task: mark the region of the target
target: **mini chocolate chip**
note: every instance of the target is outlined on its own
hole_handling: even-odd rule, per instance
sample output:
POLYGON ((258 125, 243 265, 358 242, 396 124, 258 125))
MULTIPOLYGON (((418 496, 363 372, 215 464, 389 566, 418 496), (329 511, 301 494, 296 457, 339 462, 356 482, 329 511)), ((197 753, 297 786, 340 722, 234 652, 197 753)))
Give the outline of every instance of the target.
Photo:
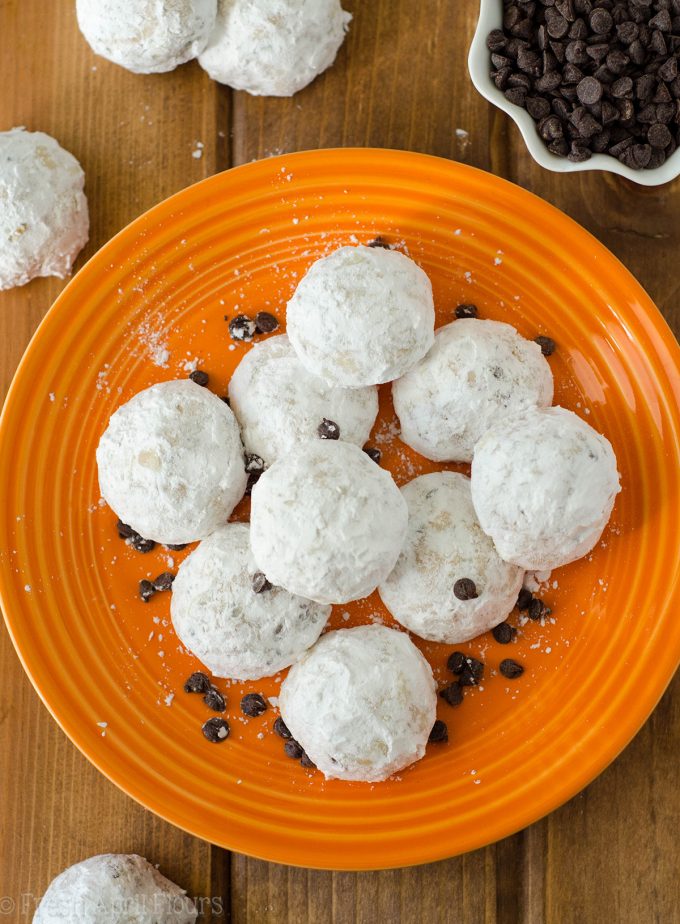
POLYGON ((461 578, 454 583, 453 592, 456 598, 462 601, 465 601, 475 599, 479 596, 477 590, 475 582, 469 578, 461 578))
POLYGON ((339 440, 340 436, 340 429, 337 423, 324 417, 322 421, 317 428, 318 437, 325 440, 339 440))
POLYGON ((597 8, 591 12, 589 19, 589 24, 592 31, 599 35, 604 35, 611 31, 614 25, 612 15, 605 9, 601 8, 597 8))
POLYGON ((252 582, 252 591, 257 594, 270 590, 272 586, 263 572, 257 572, 253 575, 252 582))
POLYGON ((167 591, 171 589, 175 576, 172 572, 167 571, 158 575, 153 582, 154 591, 160 592, 167 591))
POLYGON ((310 769, 316 769, 316 764, 309 757, 306 752, 303 751, 302 755, 300 758, 300 764, 303 768, 310 769))
POLYGON ((539 621, 546 616, 550 612, 543 601, 538 598, 534 597, 531 601, 528 608, 528 615, 531 620, 535 621, 539 621))
POLYGON ((632 98, 633 94, 633 82, 631 78, 627 76, 625 76, 618 79, 612 84, 610 92, 613 97, 617 99, 632 98))
POLYGON ((139 595, 143 602, 148 602, 155 592, 154 586, 152 582, 146 579, 144 579, 139 581, 139 595))
POLYGON ((661 66, 658 73, 661 79, 666 82, 672 82, 678 75, 678 58, 673 56, 668 58, 666 62, 661 66))
POLYGON ((222 693, 215 687, 211 685, 211 689, 204 695, 203 700, 206 705, 213 711, 222 713, 226 711, 226 700, 222 693))
POLYGON ((460 304, 455 307, 455 315, 456 319, 473 318, 477 318, 479 313, 478 308, 475 304, 460 304))
POLYGON ((295 739, 291 739, 285 742, 284 751, 287 756, 292 759, 300 759, 304 753, 303 749, 295 739))
POLYGON ((213 743, 221 743, 229 737, 229 726, 226 720, 218 717, 212 717, 202 727, 203 733, 207 740, 213 743))
POLYGON ((511 59, 505 56, 500 54, 492 53, 491 58, 492 63, 493 67, 498 70, 511 64, 511 59))
POLYGON ((549 115, 551 110, 551 106, 547 99, 540 97, 527 97, 526 102, 526 107, 527 111, 532 118, 537 121, 549 115))
POLYGON ((556 89, 560 85, 561 81, 560 74, 556 71, 545 73, 535 81, 535 88, 542 92, 550 92, 556 89))
POLYGON ((276 317, 272 314, 265 311, 261 311, 256 314, 255 319, 256 328, 258 333, 269 333, 274 331, 279 328, 279 323, 276 317))
POLYGON ((652 33, 649 44, 649 49, 660 56, 665 56, 668 51, 667 42, 663 35, 660 31, 657 30, 652 33))
POLYGON ((661 9, 657 14, 648 21, 648 27, 659 30, 662 32, 670 32, 672 28, 672 22, 670 14, 667 9, 661 9))
POLYGON ((380 464, 382 454, 380 449, 372 447, 364 447, 363 450, 370 459, 377 464, 380 464))
POLYGON ((570 39, 586 39, 590 33, 585 22, 579 18, 574 21, 569 30, 568 34, 570 39))
POLYGON ((569 150, 569 146, 566 139, 562 138, 549 142, 547 146, 548 150, 552 153, 562 157, 566 157, 569 150))
POLYGON ((138 535, 134 529, 128 525, 122 522, 122 520, 118 519, 116 526, 119 536, 119 537, 123 539, 132 538, 138 535))
POLYGON ((527 610, 533 598, 532 593, 526 587, 522 587, 519 592, 516 604, 516 607, 521 611, 527 610))
POLYGON ((527 93, 526 89, 519 87, 510 87, 505 90, 504 94, 508 101, 521 107, 525 107, 527 93))
POLYGON ((241 701, 241 711, 247 716, 252 717, 256 717, 265 712, 267 708, 267 704, 264 698, 260 694, 254 693, 244 695, 241 701))
POLYGON ((179 544, 168 544, 164 547, 169 550, 172 551, 182 551, 187 547, 187 543, 183 543, 179 544))
POLYGON ((542 335, 540 335, 535 338, 534 342, 540 346, 543 356, 550 356, 555 352, 556 346, 555 342, 552 338, 542 335))
POLYGON ((290 740, 292 736, 288 728, 282 718, 279 715, 276 719, 273 725, 273 731, 280 737, 285 740, 290 740))
POLYGON ((460 705, 463 701, 464 695, 463 690, 459 682, 456 681, 445 687, 439 692, 439 696, 449 705, 454 707, 460 705))
POLYGON ((246 315, 238 315, 229 322, 229 332, 232 339, 240 341, 248 341, 252 339, 256 332, 256 325, 254 320, 246 315))
POLYGON ((644 63, 646 55, 645 49, 640 41, 636 39, 629 47, 628 51, 632 62, 638 65, 640 65, 644 63))
POLYGON ((437 719, 432 728, 428 739, 429 743, 446 743, 448 740, 448 731, 446 723, 439 719, 437 719))
POLYGON ((454 674, 460 674, 465 667, 466 657, 464 653, 459 651, 454 651, 449 657, 447 661, 447 669, 454 674))
MULTIPOLYGON (((379 235, 374 239, 367 244, 368 247, 377 248, 390 249, 390 244, 383 236, 379 235)), ((505 43, 505 36, 504 41, 505 43)))
POLYGON ((538 126, 539 133, 544 140, 549 141, 558 139, 563 137, 564 131, 563 126, 559 118, 554 115, 552 115, 541 121, 538 126))
POLYGON ((607 55, 605 60, 607 68, 614 74, 618 75, 622 73, 629 62, 629 56, 624 52, 618 49, 612 49, 607 55))
POLYGON ((584 105, 591 106, 598 102, 602 96, 602 86, 599 81, 592 77, 584 77, 579 83, 577 87, 577 94, 579 99, 584 105))
POLYGON ((465 662, 465 666, 459 677, 459 683, 463 686, 470 686, 477 685, 483 677, 484 671, 484 663, 475 658, 471 657, 466 657, 465 662))
POLYGON ((130 543, 131 547, 136 551, 145 554, 153 550, 156 545, 155 541, 145 539, 140 535, 135 533, 130 543))
POLYGON ((583 79, 584 75, 580 68, 572 64, 566 64, 562 72, 562 77, 565 84, 578 84, 583 79))
POLYGON ((665 124, 655 123, 649 127, 647 138, 650 145, 654 148, 665 149, 672 140, 671 132, 665 124))
POLYGON ((209 677, 203 672, 198 671, 191 674, 189 678, 185 681, 184 688, 184 692, 189 693, 208 693, 212 688, 212 684, 209 677))
POLYGON ((514 629, 508 622, 503 622, 493 628, 492 631, 493 638, 500 644, 506 644, 511 643, 516 633, 514 629))
POLYGON ((208 385, 209 381, 209 376, 206 372, 202 370, 196 369, 189 374, 189 379, 199 386, 204 387, 208 385))
POLYGON ((516 679, 524 673, 524 667, 516 661, 512 659, 505 659, 499 664, 499 669, 502 675, 509 679, 516 679))
POLYGON ((636 40, 639 34, 639 30, 637 24, 630 20, 629 20, 616 26, 616 33, 619 41, 626 45, 629 45, 636 40))
POLYGON ((569 23, 557 10, 549 8, 545 12, 545 16, 546 30, 549 36, 554 39, 559 39, 563 38, 568 34, 569 28, 569 23))

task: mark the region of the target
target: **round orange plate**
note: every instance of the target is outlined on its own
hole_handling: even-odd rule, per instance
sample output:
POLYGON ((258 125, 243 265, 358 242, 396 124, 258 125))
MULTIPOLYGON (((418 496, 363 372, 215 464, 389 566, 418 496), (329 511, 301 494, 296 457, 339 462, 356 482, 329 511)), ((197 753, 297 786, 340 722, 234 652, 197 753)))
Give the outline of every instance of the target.
MULTIPOLYGON (((146 807, 194 834, 228 848, 275 861, 314 867, 358 869, 407 865, 450 856, 501 838, 557 807, 595 777, 630 740, 655 705, 676 668, 680 652, 680 592, 677 520, 680 467, 680 351, 664 321, 639 285, 604 247, 560 212, 512 184, 466 166, 413 153, 346 149, 285 155, 234 169, 189 188, 148 212, 106 245, 68 285, 39 328, 21 364, 4 410, 0 433, 0 591, 8 627, 26 670, 49 709, 71 739, 103 773, 146 807), (463 647, 486 661, 486 677, 458 708, 438 706, 451 734, 448 745, 431 745, 425 758, 395 779, 376 785, 325 780, 283 756, 282 741, 270 732, 275 710, 250 721, 239 715, 239 699, 246 689, 276 696, 279 678, 251 684, 227 684, 231 738, 218 746, 205 742, 200 727, 209 714, 200 697, 183 694, 182 681, 200 664, 179 646, 169 621, 169 593, 143 604, 136 596, 138 580, 176 566, 188 552, 137 554, 116 536, 115 515, 99 499, 94 447, 115 407, 155 381, 186 376, 195 362, 210 373, 210 387, 224 395, 231 372, 249 346, 231 343, 224 316, 266 309, 285 319, 285 302, 311 261, 341 244, 365 242, 384 234, 421 264, 433 281, 439 325, 451 321, 456 303, 475 302, 482 317, 507 320, 529 338, 543 332, 555 338, 556 401, 573 409, 612 440, 624 484, 603 539, 588 558, 553 573, 543 595, 554 614, 546 624, 524 624, 516 644, 501 647, 488 634, 463 647), (509 655, 527 665, 523 677, 510 682, 497 673, 500 660, 509 655)), ((382 388, 380 418, 371 440, 400 484, 437 467, 405 449, 398 439, 388 387, 382 388)), ((354 605, 334 608, 335 627, 388 618, 376 594, 354 605)), ((443 685, 448 647, 421 643, 443 685)))

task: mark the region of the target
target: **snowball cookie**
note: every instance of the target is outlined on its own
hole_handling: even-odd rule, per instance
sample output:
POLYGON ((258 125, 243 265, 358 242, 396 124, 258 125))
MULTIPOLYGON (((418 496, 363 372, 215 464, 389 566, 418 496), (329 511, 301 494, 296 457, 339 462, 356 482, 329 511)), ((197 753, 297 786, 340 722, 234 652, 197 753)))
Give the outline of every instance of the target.
POLYGON ((532 410, 496 425, 483 436, 476 447, 471 472, 472 500, 482 528, 493 539, 500 557, 531 571, 548 571, 582 557, 594 547, 609 519, 616 495, 620 489, 615 455, 610 443, 575 414, 561 407, 532 410))
POLYGON ((445 471, 419 476, 401 489, 408 505, 409 519, 407 537, 394 570, 379 588, 380 597, 394 618, 417 635, 432 641, 448 644, 457 644, 478 636, 502 622, 514 607, 523 581, 524 570, 500 559, 491 540, 481 529, 472 503, 469 479, 464 475, 445 471), (453 593, 455 582, 464 578, 474 581, 478 597, 461 601, 453 593))
POLYGON ((325 417, 338 425, 341 439, 362 446, 367 441, 378 412, 378 392, 376 387, 349 389, 330 386, 322 379, 305 370, 285 334, 262 341, 246 353, 234 373, 229 385, 231 407, 239 422, 246 451, 255 453, 270 464, 301 441, 318 438, 318 428, 325 417))
POLYGON ((206 49, 199 57, 199 63, 212 79, 238 90, 244 90, 254 95, 290 97, 308 84, 332 64, 343 41, 352 14, 343 11, 339 0, 220 0, 216 25, 206 49))
POLYGON ((475 444, 488 428, 510 416, 535 406, 550 406, 553 396, 553 378, 549 365, 537 343, 523 339, 511 325, 491 320, 461 319, 440 328, 435 335, 434 344, 424 359, 409 372, 393 384, 393 401, 401 427, 401 440, 427 458, 436 461, 471 461, 475 444))
POLYGON ((251 542, 255 561, 273 584, 320 603, 344 603, 369 595, 394 567, 406 534, 408 513, 406 503, 389 473, 376 464, 360 449, 351 443, 319 439, 299 444, 265 471, 252 490, 251 519, 251 542))
POLYGON ((431 283, 426 274, 409 258, 397 251, 364 245, 343 247, 314 263, 300 282, 287 307, 287 334, 303 365, 311 372, 322 377, 332 385, 344 387, 358 387, 383 383, 403 375, 423 357, 433 343, 434 311, 431 283))
POLYGON ((238 424, 229 407, 214 394, 187 379, 156 384, 139 393, 115 412, 101 438, 96 452, 100 489, 105 500, 120 518, 145 538, 166 544, 181 544, 203 539, 224 523, 244 494, 247 481, 238 424))
POLYGON ((201 543, 180 566, 172 587, 171 614, 176 633, 183 645, 194 653, 215 676, 243 680, 256 680, 276 673, 292 663, 317 640, 327 621, 331 608, 291 594, 276 585, 256 593, 253 588, 253 578, 259 571, 250 549, 250 529, 246 524, 232 523, 222 527, 201 543))
POLYGON ((92 857, 70 867, 56 877, 48 887, 33 917, 33 924, 128 924, 194 924, 198 914, 193 903, 186 895, 185 891, 159 873, 157 869, 140 856, 106 854, 92 857))
POLYGON ((326 777, 371 782, 381 781, 423 757, 436 716, 435 683, 430 665, 405 633, 377 625, 369 625, 329 632, 294 665, 281 687, 279 701, 281 716, 293 736, 326 777))
POLYGON ((35 277, 56 276, 60 278, 67 276, 77 255, 88 240, 89 222, 87 200, 83 191, 85 175, 77 160, 60 146, 55 139, 41 132, 30 132, 18 128, 0 133, 0 290, 23 285, 35 277))
POLYGON ((77 0, 76 5, 78 24, 83 35, 95 53, 135 73, 157 73, 170 71, 195 57, 205 48, 216 21, 217 0, 77 0))

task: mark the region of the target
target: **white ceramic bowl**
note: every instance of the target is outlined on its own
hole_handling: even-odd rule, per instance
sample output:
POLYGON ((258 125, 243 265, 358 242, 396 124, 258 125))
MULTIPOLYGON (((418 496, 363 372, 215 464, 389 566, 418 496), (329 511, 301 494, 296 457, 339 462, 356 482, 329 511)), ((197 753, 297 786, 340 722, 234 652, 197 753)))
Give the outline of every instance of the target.
POLYGON ((470 49, 468 61, 470 75, 473 83, 481 95, 509 115, 516 123, 532 156, 539 165, 551 171, 566 173, 590 170, 608 171, 622 176, 644 186, 656 186, 672 181, 680 174, 680 148, 660 167, 649 170, 634 170, 608 154, 595 154, 585 162, 575 163, 551 153, 539 135, 534 121, 524 109, 508 101, 502 91, 497 88, 490 76, 491 66, 490 53, 486 45, 486 38, 492 30, 502 28, 503 0, 480 0, 480 12, 478 24, 470 49))

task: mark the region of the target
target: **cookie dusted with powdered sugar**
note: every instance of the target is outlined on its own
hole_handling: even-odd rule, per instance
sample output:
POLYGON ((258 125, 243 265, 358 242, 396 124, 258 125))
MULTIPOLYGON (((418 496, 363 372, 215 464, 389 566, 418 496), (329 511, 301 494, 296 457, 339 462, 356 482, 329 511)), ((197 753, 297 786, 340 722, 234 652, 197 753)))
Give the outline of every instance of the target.
POLYGON ((84 191, 85 175, 76 158, 60 146, 54 138, 42 132, 31 132, 17 128, 0 133, 0 290, 23 285, 36 277, 55 276, 62 278, 70 274, 73 262, 88 239, 89 225, 88 206, 84 191))
POLYGON ((408 513, 406 503, 389 473, 378 466, 360 449, 351 443, 319 439, 299 444, 288 454, 279 458, 260 478, 252 491, 251 518, 251 541, 255 561, 271 582, 301 596, 323 603, 344 603, 369 595, 394 567, 406 533, 408 513))
POLYGON ((143 74, 167 72, 194 58, 205 48, 215 25, 218 0, 76 0, 76 10, 80 30, 95 53, 130 71, 143 74))
POLYGON ((290 97, 308 84, 332 64, 341 45, 352 16, 341 9, 340 0, 220 0, 217 21, 207 47, 199 57, 199 63, 212 79, 238 90, 244 90, 254 95, 290 97))
POLYGON ((240 424, 243 441, 247 451, 256 454, 270 464, 302 441, 317 438, 319 427, 325 418, 337 425, 340 439, 362 446, 367 441, 378 412, 378 393, 375 387, 348 389, 330 386, 323 379, 308 372, 301 364, 287 337, 281 334, 256 345, 245 355, 236 369, 229 384, 230 405, 240 424))
POLYGON ((254 680, 271 675, 289 666, 318 639, 329 617, 331 608, 289 593, 281 587, 271 585, 257 567, 250 548, 249 527, 244 524, 233 523, 222 527, 201 543, 181 565, 172 586, 171 613, 174 628, 180 640, 215 676, 243 680, 254 680))
POLYGON ((287 307, 287 334, 303 365, 311 372, 340 387, 359 387, 384 383, 404 375, 427 353, 434 340, 434 309, 431 283, 424 271, 411 259, 398 251, 361 245, 343 247, 313 263, 299 284, 287 307))
POLYGON ((282 717, 291 734, 322 773, 328 778, 374 782, 383 780, 423 757, 436 714, 435 683, 430 665, 405 633, 377 625, 328 632, 294 665, 281 687, 279 702, 282 717))
POLYGON ((525 340, 511 325, 491 320, 461 319, 436 330, 433 346, 422 360, 392 386, 394 405, 401 427, 401 440, 427 458, 436 461, 470 461, 476 443, 488 428, 528 408, 550 406, 553 396, 553 376, 537 342, 525 340))
POLYGON ((102 495, 121 520, 145 538, 166 544, 181 544, 203 539, 226 522, 233 509, 244 495, 247 479, 238 424, 229 407, 212 393, 189 380, 177 380, 156 384, 137 394, 113 414, 97 448, 99 482, 102 495))
POLYGON ((91 857, 66 869, 52 881, 40 902, 33 918, 33 924, 73 924, 80 921, 89 924, 157 924, 194 924, 198 916, 195 906, 184 890, 166 878, 144 858, 136 855, 105 854, 91 857))
POLYGON ((408 505, 409 519, 407 536, 395 568, 378 589, 385 605, 396 620, 420 637, 440 643, 457 644, 478 636, 502 622, 515 605, 524 575, 523 569, 503 561, 497 553, 492 540, 481 529, 472 503, 469 477, 454 472, 438 472, 420 476, 400 489, 408 505))

